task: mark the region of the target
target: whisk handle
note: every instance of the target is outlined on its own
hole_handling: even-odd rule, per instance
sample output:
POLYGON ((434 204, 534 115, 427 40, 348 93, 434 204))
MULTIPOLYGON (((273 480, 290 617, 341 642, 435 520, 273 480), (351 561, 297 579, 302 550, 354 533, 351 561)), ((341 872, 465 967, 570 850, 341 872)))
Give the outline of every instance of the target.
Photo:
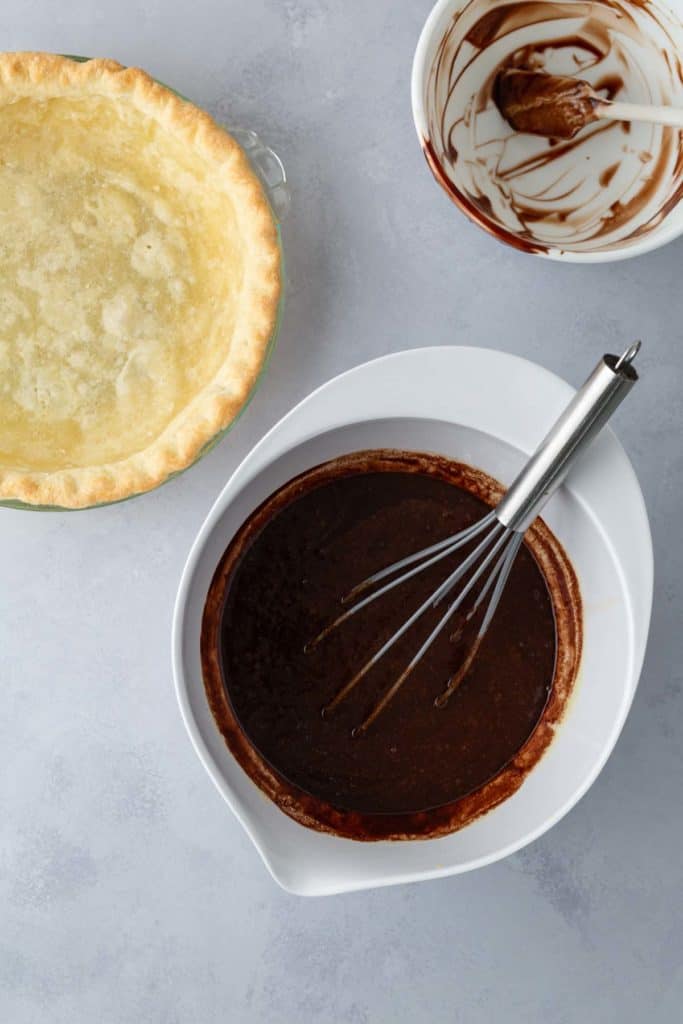
POLYGON ((582 387, 578 391, 507 491, 496 508, 496 517, 505 526, 518 532, 525 532, 547 501, 564 479, 575 461, 589 445, 606 423, 638 379, 638 375, 632 364, 640 348, 639 340, 620 356, 604 355, 582 387))

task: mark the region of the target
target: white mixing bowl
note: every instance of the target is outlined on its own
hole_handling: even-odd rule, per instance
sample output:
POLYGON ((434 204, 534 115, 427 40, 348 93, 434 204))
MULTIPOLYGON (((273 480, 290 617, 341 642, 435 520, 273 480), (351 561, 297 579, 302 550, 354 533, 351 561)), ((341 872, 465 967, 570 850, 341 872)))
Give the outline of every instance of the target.
POLYGON ((465 214, 499 240, 550 259, 584 263, 607 262, 639 255, 668 243, 683 233, 683 202, 676 197, 683 191, 683 137, 675 130, 634 123, 625 135, 617 124, 603 136, 604 121, 590 142, 556 159, 543 166, 534 165, 522 176, 502 168, 505 163, 518 167, 532 154, 552 155, 565 147, 548 148, 546 139, 515 135, 512 162, 495 147, 507 127, 495 108, 475 115, 479 102, 469 109, 474 97, 510 57, 530 45, 537 45, 546 70, 586 78, 597 87, 608 77, 624 76, 624 89, 617 98, 650 104, 668 104, 683 108, 683 81, 680 58, 683 47, 683 0, 653 0, 649 4, 619 0, 636 19, 640 36, 648 41, 640 47, 627 37, 624 47, 582 70, 575 65, 576 54, 567 46, 553 52, 550 40, 575 36, 590 19, 613 18, 613 27, 632 22, 608 0, 602 6, 582 0, 547 0, 546 5, 525 5, 530 17, 540 18, 537 25, 511 26, 512 12, 524 6, 520 0, 438 0, 423 26, 414 57, 411 88, 413 117, 418 137, 436 179, 465 214), (662 168, 656 188, 625 226, 611 233, 610 211, 627 204, 640 187, 649 195, 651 171, 662 157, 662 168), (478 18, 499 16, 508 18, 499 40, 479 51, 468 41, 478 18), (513 185, 522 201, 536 212, 523 231, 504 197, 513 185), (582 236, 573 212, 567 219, 567 208, 578 205, 582 216, 590 210, 589 223, 604 225, 606 233, 582 236), (454 162, 437 159, 437 152, 453 144, 458 155, 454 162), (561 219, 553 223, 536 219, 538 208, 555 211, 561 219), (526 237, 526 230, 542 231, 545 241, 539 247, 526 237), (451 139, 453 119, 467 126, 451 139), (484 195, 484 204, 472 202, 472 193, 484 195), (443 39, 448 33, 448 50, 442 50, 443 39))
POLYGON ((464 347, 438 347, 397 353, 358 367, 320 387, 279 422, 250 453, 230 479, 201 528, 190 553, 180 583, 174 615, 172 653, 177 696, 190 737, 211 778, 245 828, 277 883, 292 892, 313 895, 347 891, 463 872, 491 862, 524 846, 557 822, 587 790, 603 766, 619 735, 635 692, 645 650, 652 596, 653 567, 650 531, 641 491, 626 455, 613 433, 606 429, 548 506, 543 516, 567 551, 579 578, 584 607, 584 646, 580 673, 569 708, 548 751, 514 796, 465 828, 444 838, 418 841, 362 843, 312 831, 291 820, 263 795, 234 759, 216 727, 205 697, 200 660, 200 626, 205 599, 215 567, 237 528, 266 497, 293 476, 325 460, 357 449, 389 447, 435 452, 475 466, 508 484, 572 394, 570 386, 539 366, 502 352, 464 347))

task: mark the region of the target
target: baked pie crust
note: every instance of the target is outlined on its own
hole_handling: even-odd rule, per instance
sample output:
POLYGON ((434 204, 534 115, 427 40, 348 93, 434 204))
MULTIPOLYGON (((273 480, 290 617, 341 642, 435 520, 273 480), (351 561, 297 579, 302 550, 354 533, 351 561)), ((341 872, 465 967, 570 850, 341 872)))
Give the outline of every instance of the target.
POLYGON ((0 499, 74 508, 118 500, 154 487, 192 462, 210 440, 231 422, 245 402, 262 365, 276 323, 281 284, 280 253, 275 223, 263 190, 240 146, 207 115, 144 74, 106 59, 83 62, 41 53, 0 54, 0 499))

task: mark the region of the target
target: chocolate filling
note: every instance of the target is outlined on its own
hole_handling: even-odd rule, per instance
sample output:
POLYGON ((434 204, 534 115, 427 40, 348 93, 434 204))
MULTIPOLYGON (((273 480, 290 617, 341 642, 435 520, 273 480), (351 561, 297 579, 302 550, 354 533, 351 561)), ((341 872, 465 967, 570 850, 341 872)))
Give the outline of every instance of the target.
POLYGON ((306 825, 359 839, 433 836, 459 828, 515 791, 548 744, 568 698, 580 658, 581 616, 577 582, 561 546, 539 520, 534 524, 516 560, 499 607, 473 665, 443 708, 434 703, 469 651, 479 623, 476 617, 463 628, 463 618, 449 622, 381 715, 359 736, 352 732, 401 673, 446 607, 430 609, 334 710, 323 716, 323 707, 467 553, 459 552, 406 582, 346 621, 311 649, 311 640, 341 612, 340 599, 368 575, 479 520, 500 495, 498 484, 476 470, 433 456, 382 451, 358 453, 317 467, 285 485, 253 513, 230 544, 214 576, 207 599, 202 630, 202 664, 208 698, 218 726, 241 766, 282 809, 306 825))

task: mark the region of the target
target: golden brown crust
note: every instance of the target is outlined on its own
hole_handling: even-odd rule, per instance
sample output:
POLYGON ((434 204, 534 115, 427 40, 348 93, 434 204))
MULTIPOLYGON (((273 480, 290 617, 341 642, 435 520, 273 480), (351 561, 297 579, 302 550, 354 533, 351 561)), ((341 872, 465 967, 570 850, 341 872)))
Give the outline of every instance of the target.
POLYGON ((244 274, 239 308, 232 336, 225 341, 230 353, 211 381, 147 448, 118 461, 102 465, 43 472, 0 467, 0 500, 14 500, 30 504, 78 508, 119 500, 156 487, 174 473, 187 467, 210 441, 233 420, 249 396, 265 358, 276 325, 281 289, 281 264, 276 224, 262 187, 240 145, 207 114, 177 96, 140 69, 124 67, 111 60, 97 59, 81 62, 45 53, 0 53, 0 106, 22 99, 91 95, 130 103, 169 134, 201 155, 215 172, 221 186, 232 199, 245 255, 244 274))

